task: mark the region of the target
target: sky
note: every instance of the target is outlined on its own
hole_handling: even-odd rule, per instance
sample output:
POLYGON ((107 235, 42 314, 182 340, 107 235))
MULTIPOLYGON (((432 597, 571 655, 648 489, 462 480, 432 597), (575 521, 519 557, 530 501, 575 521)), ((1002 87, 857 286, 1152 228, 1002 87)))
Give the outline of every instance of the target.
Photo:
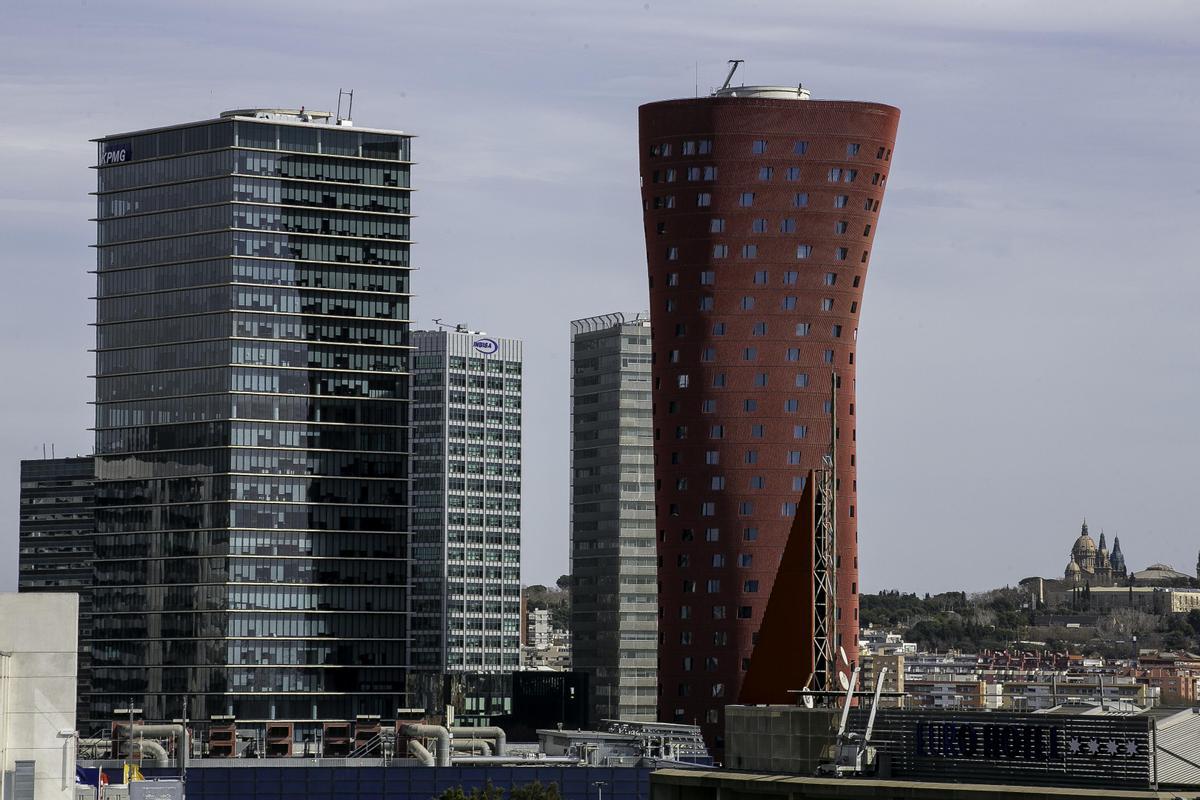
POLYGON ((339 88, 354 88, 356 123, 415 132, 414 314, 423 328, 435 317, 525 341, 524 580, 549 583, 568 569, 569 320, 647 305, 637 161, 636 108, 642 103, 706 92, 723 81, 727 59, 745 59, 738 82, 805 85, 816 98, 886 102, 904 112, 871 262, 858 342, 859 539, 862 590, 976 591, 1062 571, 1082 518, 1120 540, 1131 569, 1162 561, 1192 573, 1200 544, 1195 497, 1200 480, 1200 275, 1193 235, 1200 218, 1200 6, 1192 2, 870 2, 449 0, 255 1, 49 0, 11 5, 0 30, 0 332, 6 377, 0 388, 0 591, 16 589, 19 459, 90 452, 93 238, 94 136, 214 117, 225 109, 260 106, 334 108, 339 88))

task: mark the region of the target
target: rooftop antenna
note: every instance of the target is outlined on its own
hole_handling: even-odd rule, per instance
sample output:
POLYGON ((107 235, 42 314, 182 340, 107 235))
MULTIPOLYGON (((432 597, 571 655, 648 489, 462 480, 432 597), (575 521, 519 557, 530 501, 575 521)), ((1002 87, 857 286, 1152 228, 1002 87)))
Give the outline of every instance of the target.
POLYGON ((346 90, 339 88, 338 100, 336 118, 337 124, 342 124, 343 119, 348 122, 352 120, 352 110, 354 89, 346 90), (341 114, 342 100, 344 96, 348 97, 348 104, 346 116, 343 118, 341 114))
POLYGON ((732 66, 720 90, 728 89, 734 74, 739 64, 744 63, 744 59, 734 59, 727 62, 732 66))

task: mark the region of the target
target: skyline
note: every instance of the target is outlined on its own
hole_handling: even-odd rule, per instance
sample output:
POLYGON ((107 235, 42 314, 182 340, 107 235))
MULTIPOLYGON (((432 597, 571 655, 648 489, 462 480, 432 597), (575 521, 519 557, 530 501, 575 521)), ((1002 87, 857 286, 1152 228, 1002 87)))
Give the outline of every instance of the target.
MULTIPOLYGON (((394 70, 373 70, 388 26, 364 26, 360 14, 318 19, 316 4, 238 6, 244 24, 233 30, 205 11, 120 3, 55 14, 53 6, 15 10, 0 61, 10 115, 2 121, 0 237, 11 260, 4 322, 11 376, 4 389, 0 547, 16 553, 18 459, 40 457, 42 442, 55 442, 58 456, 90 452, 91 344, 91 170, 95 136, 195 119, 251 104, 333 107, 338 85, 356 88, 356 120, 363 126, 399 128, 416 133, 418 242, 414 249, 417 328, 438 316, 527 342, 527 417, 548 422, 526 428, 525 573, 527 583, 550 583, 568 568, 569 320, 646 306, 644 249, 637 211, 636 110, 639 103, 693 94, 698 58, 701 91, 721 83, 728 58, 747 58, 737 77, 747 83, 802 81, 816 96, 899 105, 904 115, 864 318, 859 379, 862 590, 982 590, 1033 574, 1055 576, 1082 517, 1124 539, 1131 570, 1162 561, 1189 573, 1200 542, 1188 529, 1197 431, 1187 412, 1200 393, 1194 343, 1200 325, 1175 298, 1200 290, 1200 278, 1174 265, 1176 252, 1188 257, 1187 218, 1197 205, 1197 159, 1177 134, 1197 122, 1193 74, 1200 18, 1183 3, 1140 9, 1137 21, 1080 3, 1040 10, 1023 28, 1000 16, 933 2, 878 10, 853 25, 870 57, 839 42, 848 17, 873 6, 850 4, 847 12, 800 11, 777 3, 756 4, 734 19, 716 3, 621 5, 608 14, 559 3, 459 6, 477 12, 466 27, 428 3, 393 12, 385 4, 355 3, 413 32, 394 70), (504 44, 488 36, 516 18, 522 22, 504 44), (979 562, 963 556, 990 542, 1003 542, 979 562), (80 58, 103 54, 102 71, 80 58), (1106 96, 1123 98, 1119 115, 1106 96)), ((0 562, 0 590, 15 589, 16 558, 0 562)))

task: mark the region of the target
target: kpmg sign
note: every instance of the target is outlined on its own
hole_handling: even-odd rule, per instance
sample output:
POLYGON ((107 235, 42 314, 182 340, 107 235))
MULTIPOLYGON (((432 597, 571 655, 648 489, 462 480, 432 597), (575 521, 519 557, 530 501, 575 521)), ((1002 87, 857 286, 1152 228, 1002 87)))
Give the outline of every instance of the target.
POLYGON ((111 141, 109 142, 104 142, 100 159, 100 165, 103 166, 124 163, 132 159, 132 145, 130 141, 111 141))
POLYGON ((497 341, 490 338, 482 338, 472 341, 472 347, 479 352, 485 355, 490 355, 496 353, 499 349, 499 345, 497 341))

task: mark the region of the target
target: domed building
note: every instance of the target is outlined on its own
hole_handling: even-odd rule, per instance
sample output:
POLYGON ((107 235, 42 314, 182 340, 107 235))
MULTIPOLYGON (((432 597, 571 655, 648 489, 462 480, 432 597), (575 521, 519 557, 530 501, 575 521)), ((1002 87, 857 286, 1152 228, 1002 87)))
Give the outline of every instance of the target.
POLYGON ((1085 519, 1079 536, 1075 541, 1072 547, 1070 559, 1064 573, 1064 581, 1069 585, 1112 586, 1123 582, 1128 578, 1124 557, 1120 550, 1119 538, 1114 538, 1114 547, 1111 555, 1106 547, 1105 535, 1101 531, 1099 545, 1090 536, 1085 519))

